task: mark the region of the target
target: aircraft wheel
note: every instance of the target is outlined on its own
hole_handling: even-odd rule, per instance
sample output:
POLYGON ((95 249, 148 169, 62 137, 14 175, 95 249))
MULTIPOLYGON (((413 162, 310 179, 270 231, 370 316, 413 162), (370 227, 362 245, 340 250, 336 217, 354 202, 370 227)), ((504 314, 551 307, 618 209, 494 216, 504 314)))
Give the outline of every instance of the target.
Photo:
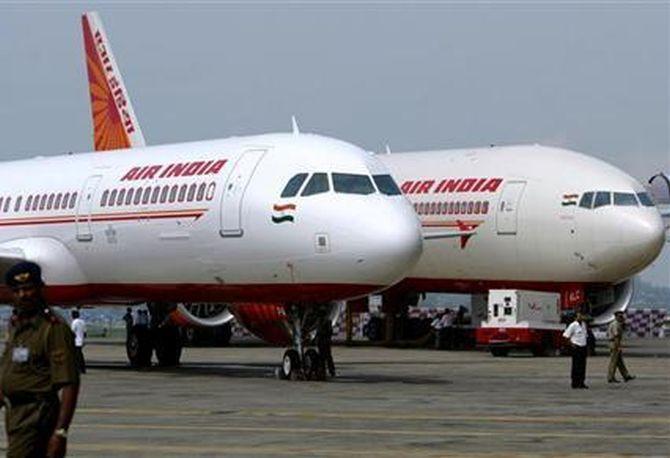
POLYGON ((281 373, 282 378, 292 380, 296 380, 299 378, 301 370, 300 364, 300 360, 299 355, 297 351, 293 349, 288 349, 284 354, 282 362, 281 373))
POLYGON ((164 326, 155 330, 155 350, 159 365, 165 367, 177 366, 179 364, 182 351, 182 341, 180 329, 175 326, 164 326))
POLYGON ((151 364, 152 348, 149 330, 146 326, 140 326, 136 325, 131 328, 126 343, 127 356, 131 366, 136 368, 145 367, 150 367, 151 364))

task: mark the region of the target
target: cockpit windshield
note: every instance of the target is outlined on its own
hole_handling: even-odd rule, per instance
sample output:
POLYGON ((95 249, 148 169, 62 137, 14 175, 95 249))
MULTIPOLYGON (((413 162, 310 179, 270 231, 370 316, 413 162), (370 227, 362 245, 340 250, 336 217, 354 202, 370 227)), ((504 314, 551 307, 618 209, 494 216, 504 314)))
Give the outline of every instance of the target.
POLYGON ((309 196, 317 194, 324 193, 329 191, 329 186, 328 177, 326 173, 314 173, 311 177, 301 194, 301 196, 309 196))
POLYGON ((634 193, 621 193, 615 192, 613 201, 615 206, 638 206, 638 202, 634 193))
POLYGON ((335 192, 340 193, 365 195, 374 193, 375 189, 369 176, 365 175, 338 173, 333 173, 333 184, 335 192))
POLYGON ((299 173, 294 176, 289 180, 281 194, 282 199, 283 198, 296 196, 302 185, 306 179, 308 175, 307 173, 299 173))
POLYGON ((594 203, 593 208, 598 208, 604 206, 610 205, 611 203, 611 194, 610 192, 602 191, 597 191, 594 203))
POLYGON ((654 203, 646 192, 639 192, 641 193, 637 193, 637 198, 638 197, 641 204, 646 207, 654 207, 655 205, 654 203))
POLYGON ((402 193, 393 179, 390 175, 373 175, 373 179, 380 193, 391 196, 399 195, 402 193))

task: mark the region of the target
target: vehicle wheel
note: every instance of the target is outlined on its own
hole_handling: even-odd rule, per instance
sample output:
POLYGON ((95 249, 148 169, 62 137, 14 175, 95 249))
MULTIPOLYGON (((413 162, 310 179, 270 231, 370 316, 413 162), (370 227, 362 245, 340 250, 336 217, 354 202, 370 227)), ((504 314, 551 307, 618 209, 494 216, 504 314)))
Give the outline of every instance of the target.
POLYGON ((308 349, 305 354, 303 360, 303 371, 307 380, 319 380, 319 374, 325 372, 321 369, 323 365, 322 359, 318 352, 314 349, 308 349))
POLYGON ((509 349, 505 348, 491 348, 490 350, 492 355, 496 357, 504 357, 508 356, 509 352, 509 349))
POLYGON ((173 326, 165 326, 155 330, 155 350, 159 365, 165 367, 177 366, 179 364, 182 351, 182 342, 180 328, 173 326))
POLYGON ((297 351, 293 349, 288 349, 284 354, 282 362, 281 373, 282 378, 287 379, 293 380, 297 380, 301 369, 300 366, 300 359, 297 351))
POLYGON ((131 366, 136 368, 145 367, 149 367, 151 363, 152 348, 149 330, 146 326, 140 326, 136 325, 131 328, 126 344, 127 356, 131 366))

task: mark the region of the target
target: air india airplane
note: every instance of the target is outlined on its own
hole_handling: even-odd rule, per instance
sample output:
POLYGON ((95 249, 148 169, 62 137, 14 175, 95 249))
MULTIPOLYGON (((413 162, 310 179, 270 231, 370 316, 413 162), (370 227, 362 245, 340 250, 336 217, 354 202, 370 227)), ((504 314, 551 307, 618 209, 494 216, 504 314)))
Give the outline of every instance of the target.
MULTIPOLYGON (((379 159, 349 143, 321 136, 302 134, 296 128, 293 133, 263 135, 121 150, 106 154, 74 154, 5 162, 0 169, 0 263, 4 268, 24 258, 39 263, 44 271, 47 299, 53 304, 223 301, 238 302, 271 301, 287 304, 287 314, 297 322, 321 313, 322 305, 378 291, 405 277, 422 251, 422 232, 417 216, 379 159)), ((121 80, 111 72, 111 56, 104 53, 94 29, 84 17, 88 63, 94 111, 112 105, 118 110, 120 126, 98 115, 94 118, 100 146, 120 147, 119 138, 142 139, 136 120, 125 111, 131 107, 118 88, 121 80)), ((158 337, 164 360, 174 359, 174 335, 158 337)), ((290 370, 300 366, 304 349, 299 344, 284 355, 290 370)), ((9 290, 0 290, 0 301, 10 301, 9 290)))
MULTIPOLYGON (((622 171, 604 162, 573 151, 536 145, 515 146, 382 154, 375 156, 387 166, 413 205, 424 229, 424 251, 418 263, 403 280, 384 294, 386 311, 392 311, 418 292, 451 292, 481 294, 491 289, 527 289, 560 292, 564 309, 589 302, 596 324, 610 321, 615 311, 625 309, 633 297, 633 277, 657 258, 663 245, 663 225, 658 211, 640 183, 622 171)), ((294 328, 286 325, 290 320, 281 304, 230 305, 229 310, 252 332, 269 342, 280 343, 296 339, 294 328)), ((181 304, 176 311, 182 322, 194 325, 217 325, 233 317, 225 311, 209 320, 192 314, 181 304)), ((135 126, 138 121, 132 111, 120 117, 117 105, 108 104, 102 114, 96 112, 95 91, 91 86, 94 120, 104 118, 121 126, 119 119, 130 119, 135 126)), ((111 55, 111 49, 97 15, 90 13, 84 16, 85 40, 87 33, 86 23, 94 23, 100 52, 111 55)), ((128 94, 120 79, 120 73, 112 57, 111 73, 116 77, 118 89, 130 107, 128 94)), ((104 151, 103 135, 97 120, 94 125, 96 149, 104 151)), ((145 145, 127 132, 120 147, 137 147, 145 145)), ((303 183, 296 192, 305 192, 303 183)), ((89 81, 91 69, 89 56, 89 81)))

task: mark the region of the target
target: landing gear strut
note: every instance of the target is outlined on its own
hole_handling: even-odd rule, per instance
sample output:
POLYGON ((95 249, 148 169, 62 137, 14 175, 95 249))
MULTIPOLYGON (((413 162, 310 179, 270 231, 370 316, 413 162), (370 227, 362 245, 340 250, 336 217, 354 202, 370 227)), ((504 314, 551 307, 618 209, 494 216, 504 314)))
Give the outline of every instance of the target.
POLYGON ((305 348, 311 340, 310 336, 315 330, 318 332, 319 323, 325 313, 317 307, 300 307, 296 305, 288 305, 285 310, 287 318, 287 323, 292 340, 292 348, 287 350, 284 354, 279 374, 281 378, 291 380, 307 380, 322 381, 326 380, 325 360, 315 348, 305 348))

